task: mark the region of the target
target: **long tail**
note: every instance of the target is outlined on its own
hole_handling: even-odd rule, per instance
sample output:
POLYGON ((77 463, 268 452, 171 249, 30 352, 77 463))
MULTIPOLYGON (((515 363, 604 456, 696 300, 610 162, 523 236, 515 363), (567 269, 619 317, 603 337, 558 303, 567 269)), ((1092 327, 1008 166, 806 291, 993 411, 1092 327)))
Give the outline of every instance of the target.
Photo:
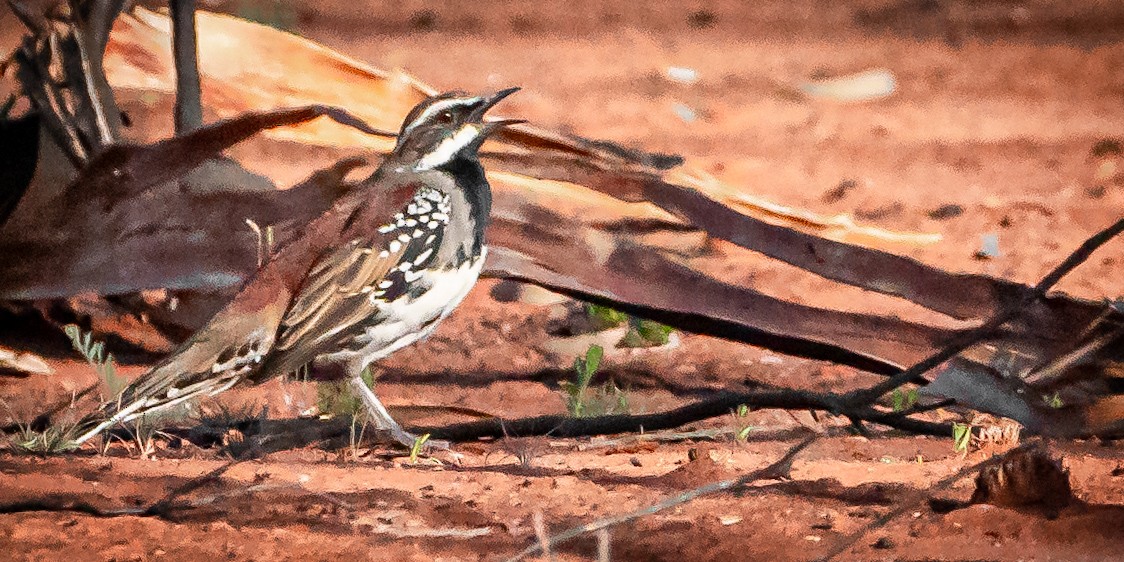
POLYGON ((243 365, 235 368, 193 373, 183 373, 177 361, 169 361, 158 366, 125 388, 117 398, 103 404, 98 410, 79 421, 74 431, 76 436, 73 441, 76 446, 115 426, 134 420, 145 415, 177 405, 196 397, 218 394, 241 382, 252 369, 253 365, 243 365))

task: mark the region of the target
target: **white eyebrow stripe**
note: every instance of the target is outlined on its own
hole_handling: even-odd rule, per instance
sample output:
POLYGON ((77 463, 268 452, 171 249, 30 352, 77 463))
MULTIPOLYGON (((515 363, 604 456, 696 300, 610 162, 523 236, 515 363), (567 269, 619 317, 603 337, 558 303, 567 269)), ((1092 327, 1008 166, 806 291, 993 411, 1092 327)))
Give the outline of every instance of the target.
POLYGON ((442 111, 456 107, 463 106, 469 106, 480 103, 484 100, 478 96, 471 98, 454 98, 437 101, 423 110, 406 128, 404 132, 410 132, 419 124, 428 120, 434 115, 442 111))
POLYGON ((473 142, 481 133, 481 128, 470 124, 462 127, 456 134, 441 141, 434 150, 428 153, 419 161, 414 169, 421 170, 432 169, 449 162, 463 149, 473 142))

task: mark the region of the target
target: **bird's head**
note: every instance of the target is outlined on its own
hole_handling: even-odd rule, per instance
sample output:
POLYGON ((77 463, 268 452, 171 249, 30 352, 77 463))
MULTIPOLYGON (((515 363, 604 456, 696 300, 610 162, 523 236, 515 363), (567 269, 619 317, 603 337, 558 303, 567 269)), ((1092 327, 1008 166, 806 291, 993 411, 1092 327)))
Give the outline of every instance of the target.
POLYGON ((450 92, 428 98, 411 110, 405 119, 393 153, 400 162, 412 162, 415 169, 423 170, 439 168, 459 159, 475 157, 477 151, 489 134, 505 126, 523 122, 522 120, 505 120, 483 121, 484 114, 500 101, 520 89, 509 88, 488 96, 473 96, 458 92, 450 92))

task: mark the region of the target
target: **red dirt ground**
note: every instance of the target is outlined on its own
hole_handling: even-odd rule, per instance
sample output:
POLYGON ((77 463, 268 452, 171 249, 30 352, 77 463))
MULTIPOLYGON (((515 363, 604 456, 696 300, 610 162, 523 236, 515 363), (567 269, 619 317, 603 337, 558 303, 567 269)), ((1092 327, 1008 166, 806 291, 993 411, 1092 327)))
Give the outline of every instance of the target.
MULTIPOLYGON (((894 1, 738 3, 731 0, 640 6, 625 1, 426 3, 411 0, 392 3, 332 1, 272 11, 305 35, 384 68, 400 67, 437 86, 478 90, 517 84, 526 89, 505 104, 505 113, 547 126, 654 150, 683 154, 725 180, 782 203, 827 213, 846 212, 884 228, 940 232, 945 239, 932 247, 894 249, 945 268, 1034 281, 1092 232, 1116 219, 1124 205, 1124 158, 1092 155, 1095 144, 1121 136, 1124 102, 1124 9, 1113 3, 894 1), (884 100, 846 104, 794 95, 793 86, 813 76, 842 74, 883 67, 895 74, 899 90, 884 100), (999 234, 1001 257, 984 262, 973 259, 983 233, 999 234), (662 78, 668 65, 695 68, 700 81, 685 86, 662 78), (928 214, 945 204, 961 205, 964 214, 940 221, 928 214), (824 194, 848 179, 856 184, 841 200, 825 203, 824 194), (675 103, 691 107, 700 118, 687 124, 674 111, 675 103)), ((185 498, 196 501, 163 517, 100 518, 76 512, 34 511, 0 515, 0 552, 12 560, 497 560, 533 543, 536 511, 553 531, 646 505, 681 491, 764 467, 812 431, 827 434, 796 459, 789 483, 766 480, 745 494, 712 496, 611 530, 612 560, 809 560, 937 481, 996 451, 954 452, 951 439, 844 435, 837 420, 760 410, 743 420, 719 419, 689 429, 755 426, 745 444, 729 439, 593 447, 589 440, 544 439, 458 444, 459 461, 445 455, 413 465, 386 447, 313 446, 285 450, 236 464, 185 498)), ((1110 560, 1124 550, 1124 450, 1116 443, 1056 443, 1081 503, 1055 517, 982 505, 937 515, 924 503, 861 539, 841 560, 1110 560)), ((433 338, 380 364, 380 393, 405 422, 429 423, 414 405, 455 406, 510 417, 565 411, 558 384, 569 360, 552 360, 539 351, 550 310, 521 303, 496 304, 485 281, 433 338)), ((40 457, 0 454, 0 504, 56 498, 79 500, 107 510, 148 505, 225 462, 214 449, 161 447, 152 461, 117 446, 107 455, 40 457)), ((837 389, 872 380, 849 369, 786 357, 714 339, 685 335, 679 348, 611 360, 604 370, 630 392, 633 411, 656 411, 748 379, 804 388, 837 389)), ((798 302, 927 318, 922 312, 731 250, 720 269, 728 278, 798 302)), ((79 361, 55 360, 53 376, 0 380, 7 424, 95 380, 79 361)), ((1124 243, 1108 246, 1061 285, 1065 291, 1092 299, 1120 297, 1124 243)), ((220 400, 230 408, 268 404, 270 417, 292 417, 315 404, 315 390, 306 384, 273 382, 258 388, 234 390, 220 400)), ((236 150, 249 164, 287 182, 307 172, 293 146, 277 144, 236 150)), ((557 560, 596 557, 595 540, 587 536, 560 547, 557 560)), ((973 486, 967 477, 939 496, 967 500, 973 486)), ((244 14, 256 3, 233 1, 205 4, 244 14)), ((6 12, 0 28, 10 40, 14 24, 6 12)))

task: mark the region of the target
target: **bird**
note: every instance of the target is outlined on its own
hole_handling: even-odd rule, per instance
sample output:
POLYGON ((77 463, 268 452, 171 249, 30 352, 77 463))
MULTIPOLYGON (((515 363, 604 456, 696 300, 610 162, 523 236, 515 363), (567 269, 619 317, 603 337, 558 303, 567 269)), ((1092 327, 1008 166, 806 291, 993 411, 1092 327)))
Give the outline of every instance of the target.
POLYGON ((308 365, 342 368, 351 388, 360 399, 373 424, 407 447, 419 442, 393 419, 371 388, 363 381, 362 373, 372 363, 427 337, 462 301, 477 280, 487 254, 484 235, 491 207, 491 190, 478 156, 479 147, 492 134, 523 119, 483 120, 487 111, 520 88, 509 88, 487 95, 448 92, 426 98, 406 115, 393 150, 369 177, 341 197, 290 241, 277 249, 241 287, 234 297, 181 346, 76 425, 74 444, 79 445, 116 425, 196 397, 214 395, 243 383, 257 384, 308 365))

